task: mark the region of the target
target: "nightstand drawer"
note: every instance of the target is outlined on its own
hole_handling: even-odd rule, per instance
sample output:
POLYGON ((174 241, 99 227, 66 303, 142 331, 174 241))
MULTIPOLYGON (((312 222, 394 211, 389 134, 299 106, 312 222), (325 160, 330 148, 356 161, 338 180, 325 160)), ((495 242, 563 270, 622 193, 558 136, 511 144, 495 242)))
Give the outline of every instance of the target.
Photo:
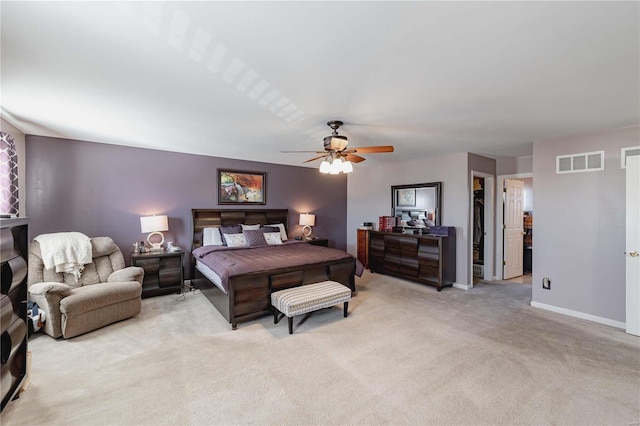
POLYGON ((143 297, 147 297, 172 292, 179 292, 183 284, 183 270, 182 266, 183 260, 183 252, 163 252, 157 253, 131 254, 131 265, 143 268, 145 273, 143 283, 143 297))

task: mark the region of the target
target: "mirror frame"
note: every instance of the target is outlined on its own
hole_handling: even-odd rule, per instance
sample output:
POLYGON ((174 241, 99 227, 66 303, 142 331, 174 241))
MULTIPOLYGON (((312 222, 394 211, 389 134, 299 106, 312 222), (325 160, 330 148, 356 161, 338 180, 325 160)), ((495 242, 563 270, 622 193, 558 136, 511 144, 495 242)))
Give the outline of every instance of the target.
POLYGON ((441 226, 441 212, 442 182, 430 182, 428 183, 413 184, 403 185, 397 185, 391 186, 391 215, 395 217, 396 203, 396 190, 401 189, 410 189, 431 188, 435 188, 435 205, 434 220, 435 226, 441 226))

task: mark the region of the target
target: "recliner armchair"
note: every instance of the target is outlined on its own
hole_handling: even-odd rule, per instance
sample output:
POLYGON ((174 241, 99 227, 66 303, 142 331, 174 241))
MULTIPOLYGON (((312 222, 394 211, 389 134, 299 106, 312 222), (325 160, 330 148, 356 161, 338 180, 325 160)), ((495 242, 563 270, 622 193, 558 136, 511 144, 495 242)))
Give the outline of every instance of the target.
POLYGON ((56 339, 61 336, 67 339, 137 315, 141 309, 141 299, 144 270, 139 267, 125 267, 124 256, 110 237, 96 237, 91 239, 92 251, 92 263, 86 264, 79 281, 71 273, 56 273, 55 268, 46 269, 43 262, 39 244, 35 239, 30 243, 28 283, 30 297, 46 314, 43 331, 56 339))

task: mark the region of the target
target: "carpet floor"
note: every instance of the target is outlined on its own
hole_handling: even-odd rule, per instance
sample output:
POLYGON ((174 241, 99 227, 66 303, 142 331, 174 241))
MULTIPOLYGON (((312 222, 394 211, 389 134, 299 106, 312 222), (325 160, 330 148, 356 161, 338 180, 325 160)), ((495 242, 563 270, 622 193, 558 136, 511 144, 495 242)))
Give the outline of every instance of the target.
POLYGON ((349 318, 342 318, 342 305, 295 318, 293 336, 288 334, 286 319, 275 325, 271 316, 240 325, 235 332, 199 291, 189 293, 179 302, 173 294, 143 300, 142 312, 136 317, 66 341, 36 333, 29 342, 32 359, 30 386, 18 399, 8 404, 0 418, 3 425, 178 425, 276 424, 281 425, 350 424, 454 424, 458 425, 533 424, 604 424, 637 425, 640 420, 640 340, 618 329, 529 307, 531 286, 511 283, 481 283, 470 291, 448 288, 441 291, 397 278, 367 273, 356 281, 358 292, 349 305, 349 318))

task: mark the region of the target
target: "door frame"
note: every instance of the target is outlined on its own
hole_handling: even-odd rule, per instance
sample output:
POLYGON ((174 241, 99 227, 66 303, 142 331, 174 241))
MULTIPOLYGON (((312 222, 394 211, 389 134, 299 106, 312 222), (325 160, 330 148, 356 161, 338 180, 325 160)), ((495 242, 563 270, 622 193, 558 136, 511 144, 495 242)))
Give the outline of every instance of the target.
POLYGON ((640 258, 636 257, 632 257, 630 253, 640 251, 640 228, 639 223, 640 219, 639 215, 640 205, 638 190, 640 179, 640 155, 628 156, 625 174, 625 208, 626 212, 625 227, 625 308, 625 329, 626 333, 640 337, 640 286, 639 282, 640 272, 640 258))
POLYGON ((473 185, 475 176, 484 179, 484 197, 485 202, 484 221, 484 231, 486 234, 484 240, 484 273, 483 280, 492 281, 495 277, 493 268, 495 248, 494 227, 496 210, 494 201, 495 197, 495 175, 478 171, 472 170, 470 174, 469 209, 469 216, 468 227, 469 231, 468 246, 468 289, 473 288, 473 240, 472 236, 474 213, 474 196, 473 185))
POLYGON ((533 172, 528 173, 521 173, 505 175, 501 175, 497 177, 497 183, 496 187, 498 196, 496 196, 496 218, 495 241, 496 252, 494 269, 495 271, 495 279, 499 280, 503 280, 504 244, 504 183, 505 179, 514 179, 533 178, 533 172))

